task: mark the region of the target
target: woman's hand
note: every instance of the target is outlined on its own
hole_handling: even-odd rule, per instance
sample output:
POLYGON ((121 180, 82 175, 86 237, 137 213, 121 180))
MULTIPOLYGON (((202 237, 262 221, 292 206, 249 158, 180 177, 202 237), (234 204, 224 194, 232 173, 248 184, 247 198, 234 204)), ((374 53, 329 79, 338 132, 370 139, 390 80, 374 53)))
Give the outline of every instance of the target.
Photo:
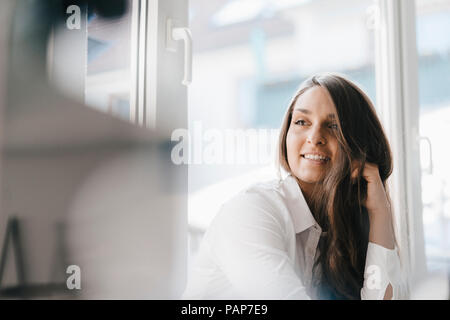
MULTIPOLYGON (((378 166, 370 163, 366 163, 363 170, 362 176, 367 182, 367 196, 364 204, 368 212, 370 224, 369 241, 376 243, 390 249, 394 249, 394 234, 392 226, 392 218, 390 204, 383 183, 379 174, 378 166)), ((357 176, 357 172, 355 169, 352 173, 352 177, 357 176)))
POLYGON ((390 214, 390 204, 383 183, 379 174, 379 170, 377 165, 370 163, 366 163, 363 170, 362 176, 367 182, 367 196, 364 204, 370 214, 390 214))

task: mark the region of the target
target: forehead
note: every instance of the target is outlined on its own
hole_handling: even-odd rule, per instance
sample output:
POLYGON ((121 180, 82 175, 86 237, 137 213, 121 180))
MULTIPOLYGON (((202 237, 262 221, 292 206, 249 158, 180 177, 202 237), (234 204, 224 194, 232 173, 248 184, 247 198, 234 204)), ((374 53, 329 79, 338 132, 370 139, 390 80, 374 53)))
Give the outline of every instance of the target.
POLYGON ((309 89, 299 96, 294 106, 293 112, 301 112, 316 115, 322 115, 327 116, 336 114, 336 109, 332 99, 328 91, 324 88, 320 86, 316 86, 309 89))

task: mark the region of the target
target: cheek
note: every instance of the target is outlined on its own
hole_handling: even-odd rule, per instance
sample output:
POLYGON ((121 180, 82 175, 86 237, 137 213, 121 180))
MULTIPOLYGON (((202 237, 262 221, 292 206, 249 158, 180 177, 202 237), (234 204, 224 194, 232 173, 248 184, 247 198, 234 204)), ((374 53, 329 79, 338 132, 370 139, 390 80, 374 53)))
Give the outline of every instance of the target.
POLYGON ((296 158, 299 154, 301 147, 302 143, 302 139, 297 135, 289 131, 286 138, 286 146, 288 158, 296 158))
POLYGON ((339 144, 336 138, 332 138, 334 139, 330 139, 329 144, 329 149, 334 158, 335 155, 336 157, 337 151, 338 153, 339 144))

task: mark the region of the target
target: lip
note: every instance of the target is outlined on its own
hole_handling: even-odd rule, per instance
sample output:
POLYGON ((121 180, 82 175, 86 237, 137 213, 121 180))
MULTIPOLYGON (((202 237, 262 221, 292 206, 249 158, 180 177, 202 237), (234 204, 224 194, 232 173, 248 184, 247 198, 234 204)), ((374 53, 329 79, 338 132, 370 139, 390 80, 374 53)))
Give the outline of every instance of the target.
POLYGON ((318 165, 324 165, 328 163, 331 159, 327 154, 319 152, 303 152, 305 153, 301 153, 300 155, 302 158, 310 163, 318 165), (315 155, 320 156, 326 158, 326 161, 322 160, 308 159, 303 156, 307 154, 310 155, 315 155))

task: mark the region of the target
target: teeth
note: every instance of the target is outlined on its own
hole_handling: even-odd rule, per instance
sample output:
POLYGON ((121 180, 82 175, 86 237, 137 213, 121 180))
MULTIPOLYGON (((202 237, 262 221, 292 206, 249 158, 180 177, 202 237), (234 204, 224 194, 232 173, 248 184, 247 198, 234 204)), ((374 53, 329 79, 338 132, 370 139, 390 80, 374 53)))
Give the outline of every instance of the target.
POLYGON ((318 160, 325 161, 329 158, 318 155, 306 154, 305 153, 304 158, 314 160, 318 160))

